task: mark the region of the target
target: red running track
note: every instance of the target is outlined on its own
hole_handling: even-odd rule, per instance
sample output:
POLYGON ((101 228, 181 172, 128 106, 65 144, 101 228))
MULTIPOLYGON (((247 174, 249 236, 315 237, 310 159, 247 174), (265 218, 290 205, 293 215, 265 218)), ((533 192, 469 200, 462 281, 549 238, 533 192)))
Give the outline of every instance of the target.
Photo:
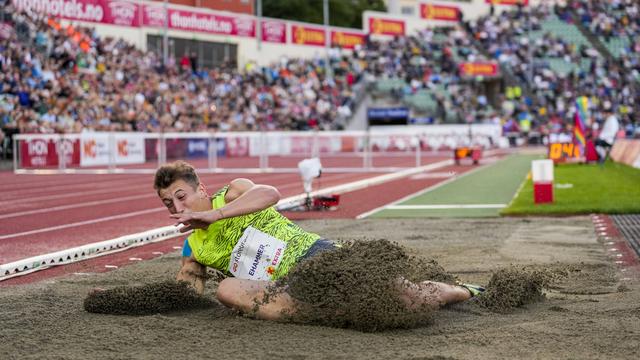
MULTIPOLYGON (((0 263, 5 263, 86 244, 106 240, 171 224, 171 219, 152 189, 152 175, 16 175, 6 172, 0 172, 0 183, 3 189, 0 193, 0 263)), ((446 180, 445 178, 404 178, 383 184, 343 194, 339 211, 285 214, 293 219, 324 218, 354 218, 358 215, 446 180)), ((67 273, 105 271, 105 265, 123 266, 130 262, 129 257, 148 259, 173 250, 182 244, 182 237, 172 239, 81 262, 40 271, 0 282, 0 286, 35 281, 67 273)), ((272 185, 278 188, 284 198, 302 193, 302 185, 298 174, 253 174, 249 176, 254 182, 272 185)), ((373 173, 325 173, 319 181, 321 189, 381 175, 373 173)), ((217 174, 205 174, 201 176, 209 191, 213 192, 236 177, 249 175, 217 174)), ((475 168, 469 165, 441 167, 438 172, 453 171, 459 174, 475 168)), ((431 164, 444 158, 438 157, 429 159, 431 164)))

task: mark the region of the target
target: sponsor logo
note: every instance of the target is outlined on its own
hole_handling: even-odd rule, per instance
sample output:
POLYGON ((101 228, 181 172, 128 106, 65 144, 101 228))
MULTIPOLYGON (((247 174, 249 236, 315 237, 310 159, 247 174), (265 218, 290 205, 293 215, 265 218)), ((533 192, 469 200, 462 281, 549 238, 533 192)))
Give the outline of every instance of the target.
POLYGON ((281 254, 282 252, 282 248, 278 248, 275 253, 273 258, 272 263, 273 266, 277 265, 278 262, 281 254))
POLYGON ((239 35, 253 36, 254 32, 254 22, 252 19, 242 18, 237 18, 233 20, 235 24, 236 30, 239 35))
POLYGON ((464 63, 460 65, 460 69, 463 75, 472 76, 484 75, 482 76, 492 76, 497 75, 498 71, 497 65, 493 63, 464 63))
POLYGON ((83 143, 83 152, 85 156, 93 158, 96 158, 97 154, 96 153, 96 141, 92 139, 88 140, 83 143))
POLYGON ((455 7, 447 6, 443 6, 428 4, 421 4, 421 14, 424 19, 437 20, 448 20, 457 21, 459 14, 459 9, 455 7))
POLYGON ((113 16, 113 20, 114 24, 123 25, 132 25, 136 16, 137 12, 137 6, 131 3, 122 1, 113 1, 108 4, 111 10, 111 15, 113 16))
POLYGON ((238 266, 239 262, 245 247, 245 241, 242 241, 239 245, 239 246, 235 255, 233 259, 232 270, 232 272, 236 273, 238 266))
POLYGON ((126 139, 122 140, 119 140, 117 143, 118 155, 121 156, 125 157, 128 156, 128 143, 126 139))
POLYGON ((325 43, 325 35, 324 30, 316 29, 305 28, 300 26, 296 26, 294 32, 294 42, 298 44, 319 44, 321 45, 325 43))
POLYGON ((188 152, 192 153, 195 152, 206 152, 208 147, 206 141, 189 141, 188 144, 188 152))
POLYGON ((357 45, 361 45, 364 44, 364 36, 360 34, 352 34, 338 31, 333 33, 332 42, 335 45, 346 48, 353 48, 357 45))
POLYGON ((145 25, 156 26, 163 26, 165 19, 165 13, 163 7, 151 6, 145 6, 144 9, 146 17, 145 25))
POLYGON ((370 18, 370 32, 374 34, 399 35, 404 35, 404 22, 400 21, 386 20, 378 18, 370 18))
POLYGON ((275 267, 273 266, 268 266, 266 269, 267 274, 270 276, 272 276, 275 271, 275 267))
POLYGON ((44 13, 51 17, 59 17, 94 22, 101 22, 104 17, 104 10, 101 5, 80 2, 76 0, 13 0, 13 4, 17 9, 25 11, 30 11, 38 13, 44 13))
POLYGON ((171 27, 176 28, 218 33, 233 34, 233 23, 226 19, 220 19, 214 16, 199 16, 193 13, 189 15, 183 15, 182 13, 175 11, 170 16, 171 27))
POLYGON ((46 141, 42 140, 32 140, 28 142, 28 154, 31 156, 43 156, 48 154, 48 145, 46 141))
POLYGON ((262 30, 263 28, 263 37, 268 38, 281 39, 285 35, 286 27, 284 23, 271 21, 263 22, 262 30))

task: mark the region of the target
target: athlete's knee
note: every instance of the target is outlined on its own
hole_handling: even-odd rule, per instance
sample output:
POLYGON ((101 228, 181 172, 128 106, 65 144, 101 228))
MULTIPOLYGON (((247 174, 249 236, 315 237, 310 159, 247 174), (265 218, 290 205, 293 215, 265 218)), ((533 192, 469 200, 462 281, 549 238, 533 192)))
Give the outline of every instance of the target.
POLYGON ((239 290, 237 282, 232 278, 228 278, 221 281, 218 286, 216 293, 216 298, 224 305, 230 307, 237 308, 239 304, 238 303, 238 297, 237 295, 239 290))

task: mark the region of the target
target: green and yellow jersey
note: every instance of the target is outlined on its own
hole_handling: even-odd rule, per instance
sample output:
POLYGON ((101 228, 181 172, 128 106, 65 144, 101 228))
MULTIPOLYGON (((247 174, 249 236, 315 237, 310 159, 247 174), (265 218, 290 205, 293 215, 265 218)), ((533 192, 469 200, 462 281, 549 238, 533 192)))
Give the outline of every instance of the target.
MULTIPOLYGON (((266 209, 252 213, 220 220, 212 224, 206 229, 197 229, 186 239, 196 261, 203 265, 212 267, 230 275, 229 268, 232 251, 247 228, 252 227, 286 243, 286 247, 282 259, 272 275, 271 279, 277 279, 283 276, 306 254, 309 249, 321 236, 307 232, 275 210, 274 206, 266 209)), ((228 189, 228 185, 218 191, 212 198, 212 209, 218 209, 226 205, 224 197, 228 189)))

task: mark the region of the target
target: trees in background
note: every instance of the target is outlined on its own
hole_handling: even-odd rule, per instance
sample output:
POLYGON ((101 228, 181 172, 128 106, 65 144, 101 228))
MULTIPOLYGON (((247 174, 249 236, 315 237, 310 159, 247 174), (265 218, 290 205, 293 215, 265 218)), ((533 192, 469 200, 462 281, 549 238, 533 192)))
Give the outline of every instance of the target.
MULTIPOLYGON (((262 16, 305 22, 323 24, 323 0, 262 0, 262 16)), ((329 21, 330 25, 344 27, 362 29, 362 12, 366 10, 387 11, 383 0, 329 0, 329 21)))

